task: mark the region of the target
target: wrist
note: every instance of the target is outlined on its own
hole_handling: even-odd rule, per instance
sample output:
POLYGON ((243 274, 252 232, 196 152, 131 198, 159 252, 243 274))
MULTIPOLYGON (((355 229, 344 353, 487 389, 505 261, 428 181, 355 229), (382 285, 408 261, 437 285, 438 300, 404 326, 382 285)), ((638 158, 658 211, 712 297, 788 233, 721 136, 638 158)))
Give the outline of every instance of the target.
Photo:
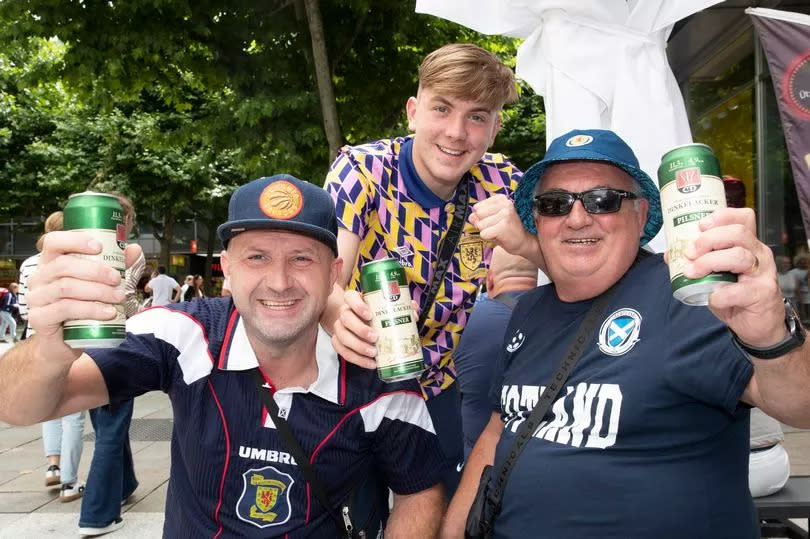
POLYGON ((798 315, 790 302, 786 300, 783 301, 785 311, 784 326, 780 332, 781 338, 776 341, 772 341, 776 336, 761 340, 768 344, 762 345, 759 343, 754 344, 747 342, 742 339, 732 331, 733 338, 735 343, 743 352, 752 357, 759 359, 773 359, 781 357, 802 346, 805 340, 805 332, 798 315))

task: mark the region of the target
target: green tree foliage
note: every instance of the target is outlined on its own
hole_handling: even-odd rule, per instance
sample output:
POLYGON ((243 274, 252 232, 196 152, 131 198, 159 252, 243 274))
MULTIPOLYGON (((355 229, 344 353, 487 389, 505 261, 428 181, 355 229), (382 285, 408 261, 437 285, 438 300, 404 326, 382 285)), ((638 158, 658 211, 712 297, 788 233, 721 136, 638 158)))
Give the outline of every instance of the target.
MULTIPOLYGON (((169 244, 172 222, 193 214, 204 220, 220 220, 233 187, 257 176, 287 172, 320 185, 331 160, 323 127, 304 0, 233 1, 141 0, 94 2, 71 0, 6 0, 0 3, 0 181, 17 195, 0 203, 0 220, 8 216, 45 214, 64 203, 67 194, 92 185, 132 195, 142 220, 154 226, 158 237, 169 244)), ((386 2, 382 0, 322 0, 320 6, 340 126, 345 142, 352 144, 407 132, 403 104, 416 90, 418 64, 428 52, 451 41, 476 42, 513 63, 517 42, 507 38, 483 36, 453 23, 413 12, 413 2, 386 2)), ((510 154, 525 168, 544 152, 544 117, 541 100, 525 87, 522 100, 505 113, 504 126, 494 149, 510 154)))

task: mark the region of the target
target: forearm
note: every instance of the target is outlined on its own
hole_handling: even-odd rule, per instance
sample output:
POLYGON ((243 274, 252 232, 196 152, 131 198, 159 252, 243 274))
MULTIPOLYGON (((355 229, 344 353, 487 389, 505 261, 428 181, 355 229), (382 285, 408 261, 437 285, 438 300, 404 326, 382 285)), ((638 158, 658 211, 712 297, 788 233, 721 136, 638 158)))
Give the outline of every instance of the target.
POLYGON ((52 414, 60 402, 67 383, 67 376, 73 362, 79 355, 79 351, 75 352, 65 345, 51 345, 51 341, 41 342, 36 335, 7 352, 0 361, 0 419, 11 424, 20 425, 33 424, 41 421, 52 414))
POLYGON ((485 466, 493 464, 496 446, 502 430, 502 423, 499 418, 493 417, 477 441, 464 466, 464 470, 458 487, 451 501, 443 523, 441 537, 445 539, 463 538, 466 521, 469 511, 478 489, 481 474, 485 466))
POLYGON ((760 408, 766 413, 784 423, 799 428, 810 428, 810 393, 807 389, 810 385, 810 339, 802 347, 783 357, 771 360, 752 359, 756 371, 750 387, 752 404, 760 408))
POLYGON ((440 484, 424 491, 411 495, 403 496, 395 495, 394 504, 385 532, 386 539, 409 539, 413 537, 428 538, 434 538, 438 536, 439 529, 445 506, 444 494, 440 484))

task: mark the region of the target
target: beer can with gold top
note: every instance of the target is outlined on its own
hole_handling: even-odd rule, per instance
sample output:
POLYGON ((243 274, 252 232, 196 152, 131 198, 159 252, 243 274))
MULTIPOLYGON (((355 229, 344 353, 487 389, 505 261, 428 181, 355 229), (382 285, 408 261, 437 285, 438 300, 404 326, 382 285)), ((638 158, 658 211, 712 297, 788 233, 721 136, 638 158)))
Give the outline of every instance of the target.
MULTIPOLYGON (((102 252, 96 255, 75 254, 79 257, 100 260, 120 273, 122 288, 125 274, 124 248, 126 241, 126 230, 123 210, 116 196, 88 191, 70 196, 63 213, 65 230, 78 230, 91 233, 102 245, 102 252)), ((72 320, 64 323, 63 332, 65 343, 74 348, 110 348, 118 346, 124 339, 126 334, 125 325, 126 319, 123 306, 118 304, 115 318, 107 321, 85 320, 72 320)))
POLYGON ((367 263, 362 267, 360 280, 364 299, 372 312, 372 326, 379 335, 376 345, 377 351, 376 359, 378 375, 383 381, 390 382, 416 378, 423 372, 424 367, 421 341, 416 324, 417 320, 411 304, 411 298, 404 269, 396 260, 388 258, 367 263))
POLYGON ((670 276, 674 297, 687 305, 707 305, 709 296, 715 288, 736 282, 736 275, 728 272, 712 273, 698 279, 689 279, 682 274, 688 261, 684 254, 685 249, 700 236, 699 221, 718 209, 726 207, 726 197, 719 163, 709 146, 702 144, 688 144, 674 148, 663 155, 658 171, 658 177, 668 253, 670 276))

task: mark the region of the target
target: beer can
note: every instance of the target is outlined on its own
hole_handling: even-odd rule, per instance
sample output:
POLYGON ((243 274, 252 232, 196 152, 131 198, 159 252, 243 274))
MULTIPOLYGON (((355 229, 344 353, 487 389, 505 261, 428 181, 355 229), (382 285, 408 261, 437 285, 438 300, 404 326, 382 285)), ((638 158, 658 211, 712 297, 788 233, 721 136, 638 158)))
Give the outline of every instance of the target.
POLYGON ((423 372, 424 367, 421 341, 416 324, 417 319, 411 305, 411 298, 407 280, 403 267, 394 259, 387 258, 370 262, 363 265, 360 278, 363 297, 372 312, 372 326, 379 335, 376 345, 377 351, 376 359, 378 375, 383 381, 390 382, 416 378, 423 372))
POLYGON ((682 275, 688 260, 683 253, 688 245, 696 240, 700 233, 698 222, 718 209, 726 207, 726 197, 719 163, 710 147, 704 144, 686 144, 675 148, 664 154, 658 170, 658 177, 669 261, 670 278, 674 297, 687 305, 707 305, 709 296, 715 288, 736 282, 736 275, 728 272, 712 273, 698 279, 689 279, 682 275))
MULTIPOLYGON (((89 232, 102 244, 102 251, 97 255, 75 254, 79 257, 100 260, 120 273, 122 280, 120 287, 123 289, 125 270, 124 250, 126 242, 126 230, 123 210, 116 196, 87 191, 70 196, 68 202, 63 211, 64 229, 89 232)), ((108 348, 115 347, 123 341, 126 333, 125 326, 126 319, 123 306, 118 304, 115 318, 107 321, 83 320, 72 320, 64 323, 63 332, 65 343, 74 348, 108 348)))

